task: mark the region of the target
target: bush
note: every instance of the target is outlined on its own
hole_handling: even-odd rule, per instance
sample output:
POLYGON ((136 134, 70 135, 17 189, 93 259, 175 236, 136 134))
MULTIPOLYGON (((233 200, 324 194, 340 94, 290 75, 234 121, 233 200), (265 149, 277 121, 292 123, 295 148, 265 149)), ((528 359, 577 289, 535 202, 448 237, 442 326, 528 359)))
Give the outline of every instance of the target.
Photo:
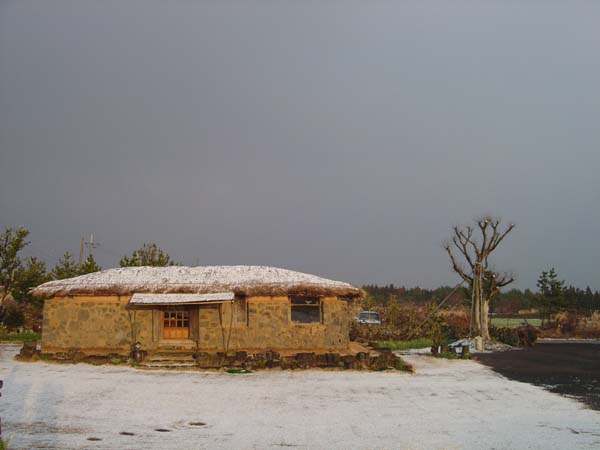
POLYGON ((14 329, 23 326, 25 321, 25 317, 23 311, 17 306, 13 306, 11 305, 5 309, 2 319, 2 323, 9 329, 14 329))
POLYGON ((8 450, 9 448, 9 444, 12 439, 12 436, 8 436, 10 437, 6 440, 4 440, 0 438, 0 450, 8 450))
POLYGON ((530 347, 534 345, 538 338, 540 332, 537 328, 529 325, 516 328, 519 336, 519 347, 530 347))
POLYGON ((384 324, 378 325, 352 323, 350 329, 350 340, 357 341, 371 342, 376 341, 404 341, 422 337, 432 338, 441 342, 449 339, 456 340, 469 336, 469 317, 466 311, 461 308, 455 308, 447 310, 435 311, 435 305, 431 303, 419 305, 412 303, 393 304, 389 307, 377 308, 384 320, 384 324))
POLYGON ((564 313, 561 315, 557 315, 556 321, 557 329, 560 330, 561 334, 566 334, 570 335, 574 333, 579 328, 578 325, 579 320, 576 314, 572 313, 564 313))
POLYGON ((494 339, 505 344, 516 347, 519 343, 519 336, 518 332, 516 328, 512 328, 502 327, 503 328, 490 327, 490 336, 494 339))
POLYGON ((12 333, 0 333, 0 341, 9 341, 24 342, 28 342, 37 341, 41 339, 41 334, 32 332, 28 332, 18 333, 14 332, 12 333))
POLYGON ((514 347, 529 347, 533 346, 537 339, 539 334, 539 330, 532 326, 528 325, 516 328, 508 328, 504 327, 502 328, 490 327, 490 333, 491 337, 501 342, 514 347))
POLYGON ((447 338, 451 340, 456 340, 461 339, 469 335, 470 327, 469 316, 465 314, 461 314, 456 312, 444 312, 441 316, 443 319, 441 333, 447 338))

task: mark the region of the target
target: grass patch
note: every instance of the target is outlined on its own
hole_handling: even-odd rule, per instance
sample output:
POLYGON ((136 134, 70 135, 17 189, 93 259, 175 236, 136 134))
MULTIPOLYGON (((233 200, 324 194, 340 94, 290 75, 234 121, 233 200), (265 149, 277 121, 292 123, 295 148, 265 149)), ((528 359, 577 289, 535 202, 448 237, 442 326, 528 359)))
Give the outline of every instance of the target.
POLYGON ((537 327, 541 326, 541 318, 522 318, 516 317, 510 318, 492 317, 491 324, 496 327, 516 328, 521 326, 522 323, 526 322, 530 325, 537 327))
POLYGON ((431 338, 419 338, 417 339, 401 341, 378 341, 377 343, 380 348, 387 348, 393 350, 401 350, 416 349, 430 347, 434 344, 431 338))
POLYGON ((0 333, 0 341, 22 342, 26 342, 37 341, 41 339, 41 334, 33 332, 24 332, 22 333, 0 333))

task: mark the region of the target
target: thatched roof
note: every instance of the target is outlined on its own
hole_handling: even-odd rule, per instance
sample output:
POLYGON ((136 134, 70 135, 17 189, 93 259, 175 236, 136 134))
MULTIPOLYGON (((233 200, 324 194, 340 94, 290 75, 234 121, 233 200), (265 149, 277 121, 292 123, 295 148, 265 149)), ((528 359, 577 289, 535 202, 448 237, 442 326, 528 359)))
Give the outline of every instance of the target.
POLYGON ((194 267, 170 266, 168 267, 133 267, 109 269, 72 278, 47 282, 31 290, 34 295, 46 297, 72 295, 127 295, 136 293, 214 293, 230 291, 240 295, 286 295, 290 294, 305 295, 358 297, 362 294, 359 289, 347 283, 327 279, 308 274, 275 267, 259 266, 216 266, 194 267))

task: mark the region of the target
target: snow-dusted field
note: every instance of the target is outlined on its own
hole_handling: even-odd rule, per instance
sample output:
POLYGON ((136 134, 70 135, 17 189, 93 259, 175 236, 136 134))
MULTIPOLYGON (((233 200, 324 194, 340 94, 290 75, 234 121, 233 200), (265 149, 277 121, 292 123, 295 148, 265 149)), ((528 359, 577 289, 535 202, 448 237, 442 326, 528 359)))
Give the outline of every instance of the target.
POLYGON ((19 363, 12 359, 18 347, 0 345, 0 378, 4 380, 0 408, 5 436, 14 434, 11 449, 262 449, 273 448, 326 449, 596 449, 600 448, 600 413, 585 408, 576 402, 531 385, 507 380, 475 362, 436 360, 421 356, 405 357, 417 367, 417 374, 351 372, 302 371, 295 372, 275 371, 238 375, 190 372, 147 372, 124 367, 19 363), (204 422, 205 426, 194 426, 190 422, 204 422), (121 435, 120 432, 132 432, 133 436, 121 435), (167 429, 171 432, 160 432, 155 429, 167 429))

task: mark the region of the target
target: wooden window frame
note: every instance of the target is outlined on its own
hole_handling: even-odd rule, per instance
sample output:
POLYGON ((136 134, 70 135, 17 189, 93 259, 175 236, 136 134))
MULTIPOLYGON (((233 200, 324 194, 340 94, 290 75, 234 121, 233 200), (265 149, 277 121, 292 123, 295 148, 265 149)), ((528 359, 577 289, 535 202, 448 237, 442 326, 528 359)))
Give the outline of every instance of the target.
POLYGON ((288 295, 290 316, 290 323, 297 325, 308 325, 323 324, 323 304, 322 297, 316 296, 288 295), (295 307, 309 307, 313 308, 318 309, 318 320, 307 322, 299 321, 293 319, 293 312, 295 307), (293 304, 295 300, 302 300, 303 298, 305 302, 308 301, 316 301, 314 304, 304 303, 293 304))
POLYGON ((166 306, 168 307, 161 308, 162 315, 161 320, 161 339, 175 339, 172 337, 165 337, 165 329, 187 329, 187 339, 189 339, 190 328, 190 319, 191 313, 189 307, 178 305, 166 306))

